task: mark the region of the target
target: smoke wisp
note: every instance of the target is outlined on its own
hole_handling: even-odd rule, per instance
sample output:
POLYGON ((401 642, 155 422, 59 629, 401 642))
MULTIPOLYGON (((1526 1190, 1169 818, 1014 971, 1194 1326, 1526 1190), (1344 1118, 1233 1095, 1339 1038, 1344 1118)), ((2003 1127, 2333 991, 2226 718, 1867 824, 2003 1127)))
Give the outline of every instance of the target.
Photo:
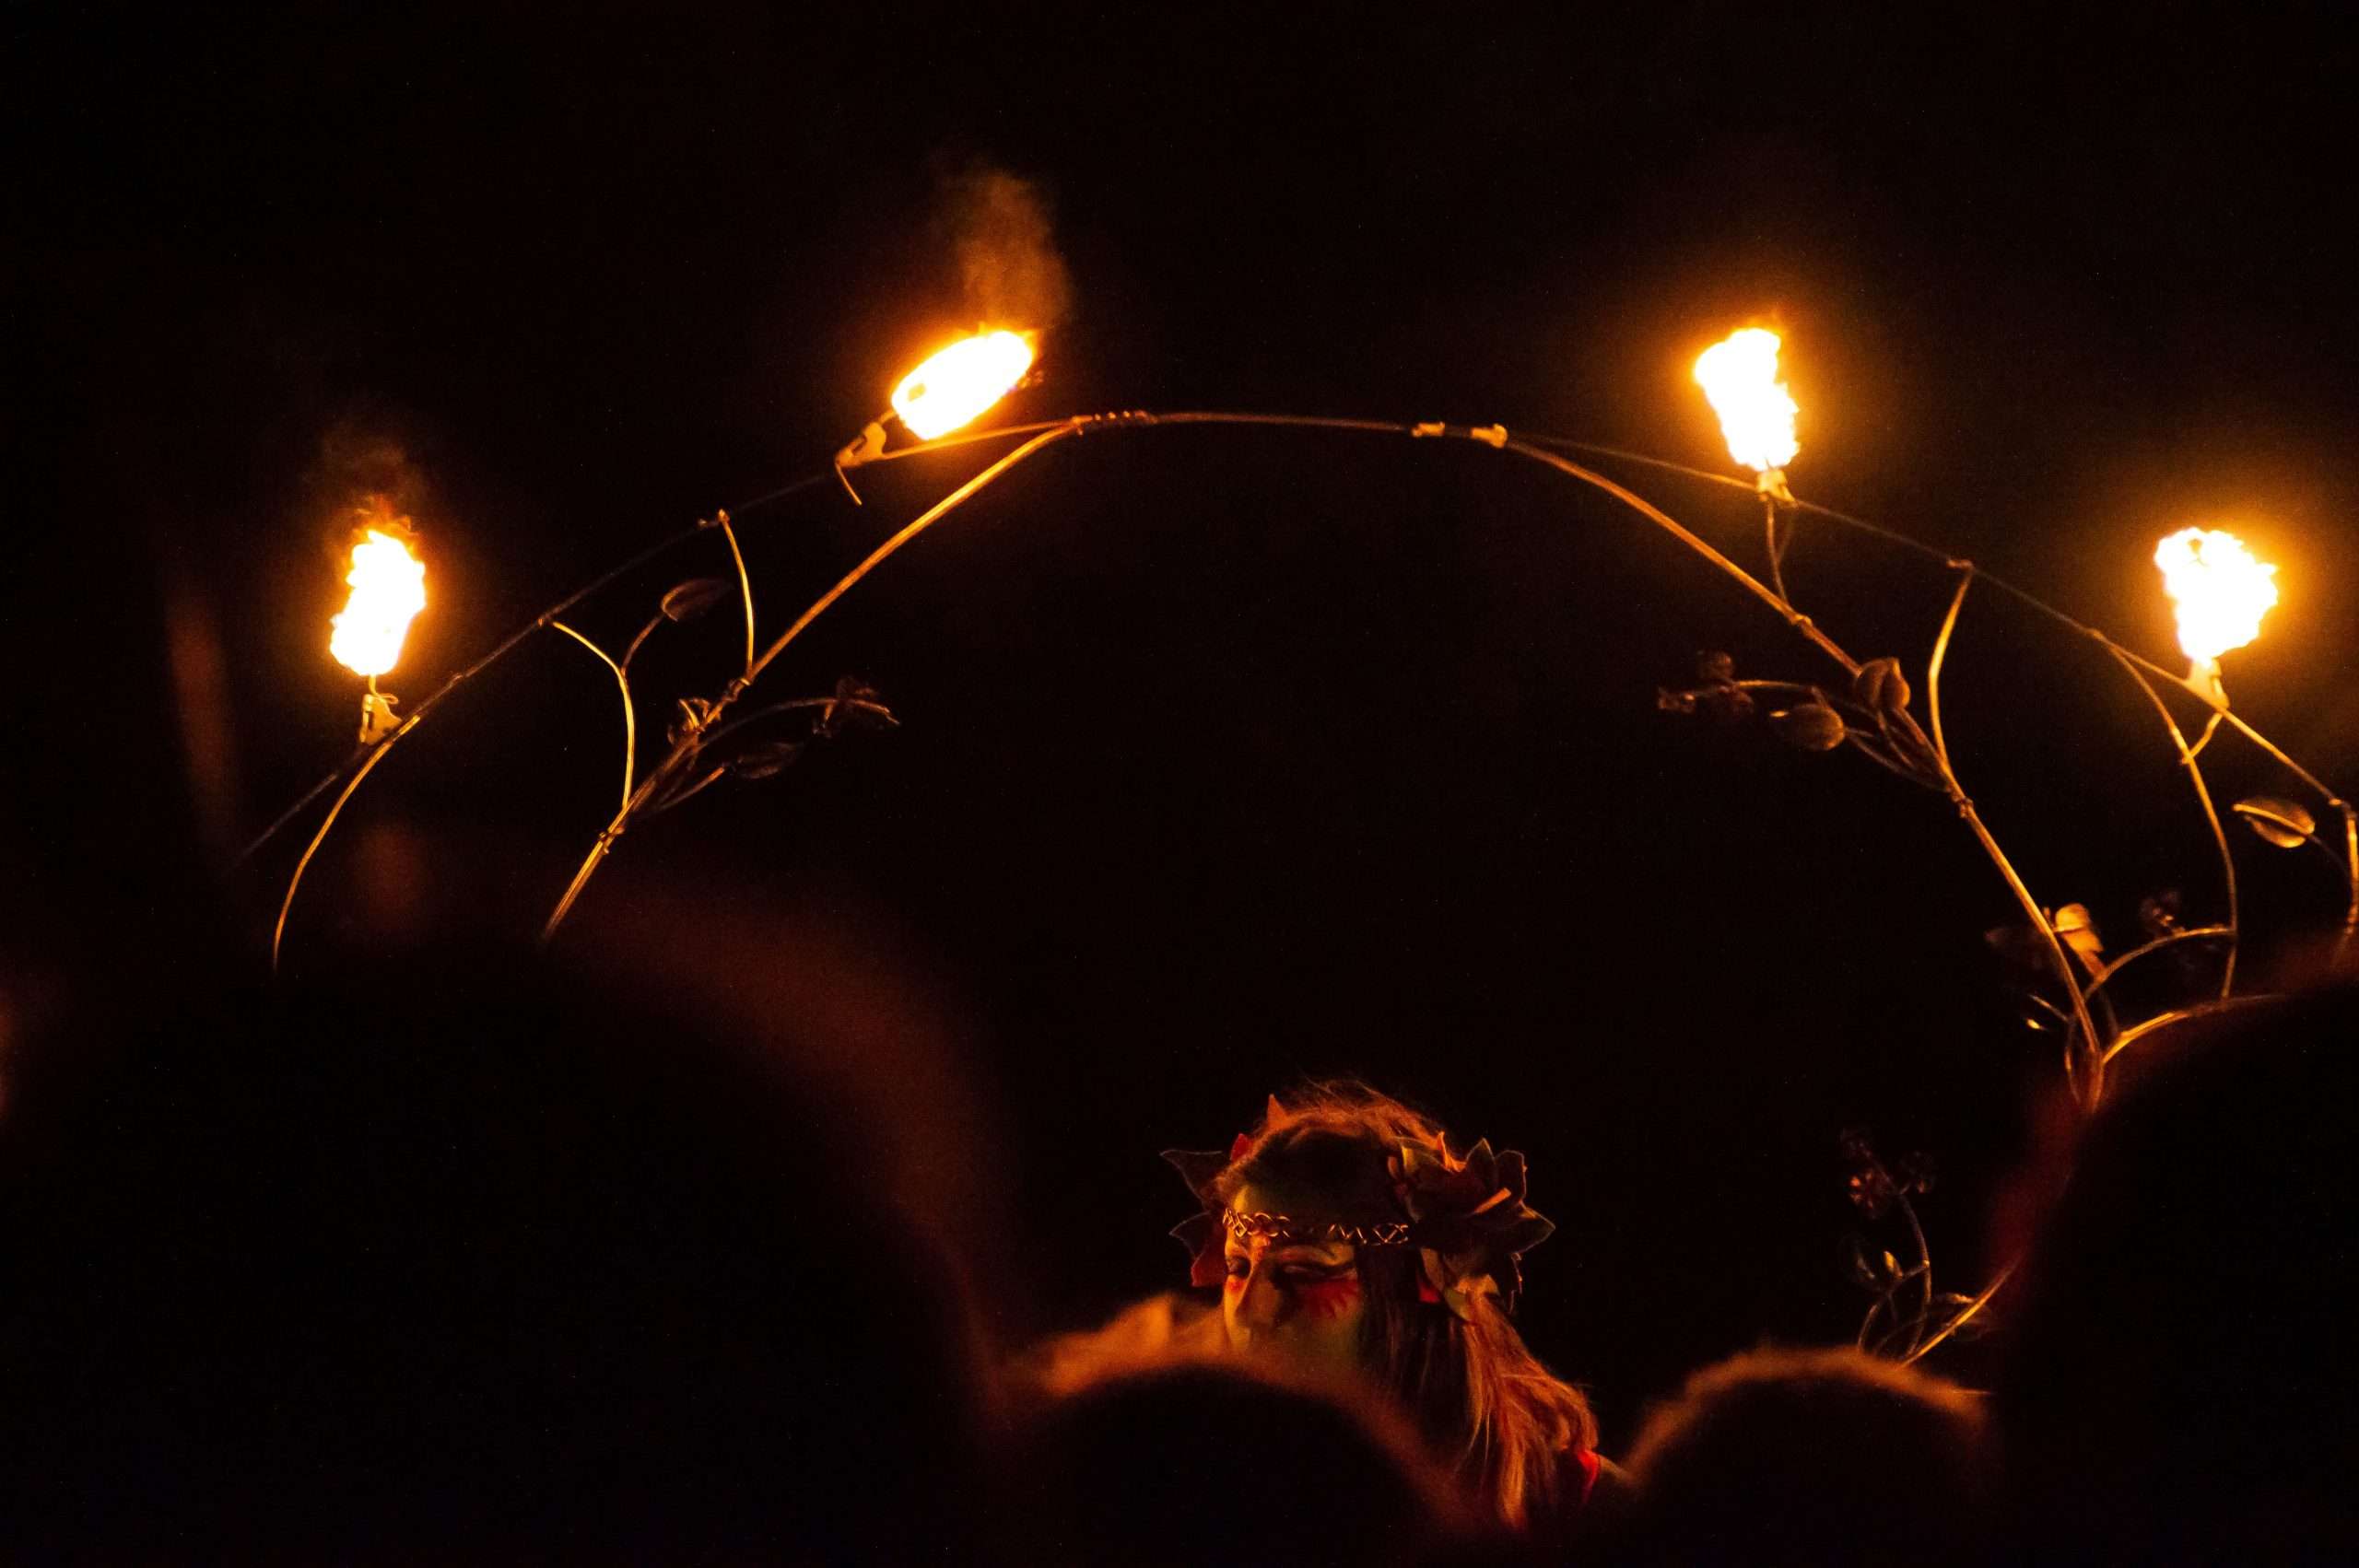
POLYGON ((1069 271, 1055 246, 1048 199, 1038 185, 996 166, 975 165, 945 179, 944 216, 961 279, 968 313, 985 325, 1037 332, 1059 325, 1070 312, 1073 292, 1069 271))

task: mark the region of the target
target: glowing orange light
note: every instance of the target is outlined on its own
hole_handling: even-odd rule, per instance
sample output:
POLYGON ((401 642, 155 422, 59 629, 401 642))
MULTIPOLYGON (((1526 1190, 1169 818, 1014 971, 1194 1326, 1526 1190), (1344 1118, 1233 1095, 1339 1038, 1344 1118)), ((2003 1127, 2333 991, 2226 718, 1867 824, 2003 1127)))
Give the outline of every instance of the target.
POLYGON ((979 417, 1015 388, 1035 359, 1032 345, 1023 334, 1003 329, 964 339, 934 354, 911 371, 893 392, 890 403, 905 427, 922 440, 954 432, 979 417))
POLYGON ((1719 415, 1733 461, 1763 474, 1783 468, 1799 451, 1794 427, 1798 408, 1787 386, 1776 379, 1781 339, 1765 328, 1743 329, 1708 349, 1698 358, 1692 373, 1719 415))
POLYGON ((389 672, 397 661, 410 620, 425 607, 424 568, 403 539, 370 527, 353 549, 351 569, 346 579, 352 591, 345 609, 332 618, 331 654, 356 673, 372 678, 389 672))
POLYGON ((2258 561, 2241 541, 2229 532, 2187 528, 2160 541, 2154 558, 2164 575, 2165 591, 2175 604, 2181 649, 2201 668, 2213 663, 2222 655, 2256 639, 2263 614, 2280 600, 2273 579, 2278 567, 2258 561))

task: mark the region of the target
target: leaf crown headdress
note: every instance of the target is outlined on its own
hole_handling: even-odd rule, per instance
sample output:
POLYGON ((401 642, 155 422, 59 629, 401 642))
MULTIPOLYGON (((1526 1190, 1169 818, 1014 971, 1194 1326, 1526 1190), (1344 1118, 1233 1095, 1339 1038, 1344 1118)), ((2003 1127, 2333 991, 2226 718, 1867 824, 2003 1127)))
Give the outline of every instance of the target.
POLYGON ((1526 1202, 1528 1175, 1523 1155, 1513 1150, 1494 1152, 1486 1139, 1456 1154, 1444 1136, 1385 1138, 1356 1118, 1327 1116, 1316 1107, 1296 1113, 1272 1096, 1258 1131, 1239 1134, 1227 1151, 1173 1151, 1164 1153, 1204 1208, 1171 1232, 1191 1253, 1191 1283, 1214 1286, 1224 1279, 1223 1235, 1262 1235, 1287 1242, 1346 1241, 1356 1246, 1414 1246, 1420 1258, 1419 1296, 1471 1321, 1479 1297, 1491 1296, 1511 1314, 1521 1287, 1520 1257, 1552 1235, 1555 1226, 1526 1202), (1349 1223, 1233 1211, 1220 1195, 1223 1176, 1252 1157, 1276 1134, 1307 1126, 1327 1128, 1344 1136, 1393 1144, 1385 1158, 1394 1213, 1349 1223))

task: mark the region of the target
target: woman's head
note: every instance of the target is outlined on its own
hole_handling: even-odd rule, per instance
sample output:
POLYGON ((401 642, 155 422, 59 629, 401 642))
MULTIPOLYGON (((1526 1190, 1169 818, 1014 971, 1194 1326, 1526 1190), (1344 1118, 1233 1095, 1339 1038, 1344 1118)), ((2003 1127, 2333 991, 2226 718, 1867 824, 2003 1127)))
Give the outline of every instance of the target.
POLYGON ((1312 1370, 1355 1370, 1398 1398, 1439 1452, 1511 1523, 1552 1493, 1565 1451, 1590 1448, 1595 1427, 1579 1392, 1552 1376, 1526 1350, 1508 1319, 1519 1279, 1517 1258, 1553 1228, 1525 1205, 1522 1157, 1481 1144, 1454 1153, 1439 1127, 1408 1107, 1361 1084, 1320 1084, 1269 1105, 1261 1127, 1238 1138, 1225 1155, 1173 1155, 1207 1210, 1181 1231, 1198 1247, 1194 1281, 1222 1288, 1222 1322, 1230 1350, 1312 1370))

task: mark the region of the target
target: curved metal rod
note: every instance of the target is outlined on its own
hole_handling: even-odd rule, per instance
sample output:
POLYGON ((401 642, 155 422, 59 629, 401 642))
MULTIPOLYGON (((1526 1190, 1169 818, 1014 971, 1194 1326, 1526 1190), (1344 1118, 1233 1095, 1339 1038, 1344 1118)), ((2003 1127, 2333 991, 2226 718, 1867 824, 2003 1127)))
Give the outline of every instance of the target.
MULTIPOLYGON (((1791 627, 1853 675, 1859 664, 1788 603, 1708 544, 1655 508, 1612 481, 1549 452, 1536 443, 1552 440, 1572 447, 1581 445, 1545 436, 1510 441, 1502 427, 1473 427, 1334 417, 1190 411, 1160 415, 1133 412, 972 431, 879 454, 873 461, 892 461, 1018 434, 1033 437, 886 544, 803 615, 721 699, 710 717, 716 716, 797 634, 863 576, 947 509, 1049 441, 1102 426, 1196 423, 1349 430, 1469 439, 1554 466, 1619 498, 1666 530, 1777 612, 1791 627)), ((2093 1047, 2092 1066, 2101 1068, 2103 1058, 2093 1053, 2096 1036, 2069 960, 2045 917, 1953 776, 1945 781, 1954 803, 2037 928, 2044 932, 2058 971, 2070 986, 2084 1036, 2093 1047)), ((2359 813, 2242 720, 2214 701, 2214 710, 2344 814, 2353 897, 2346 921, 2344 942, 2359 928, 2359 813)), ((1983 572, 1995 587, 2057 621, 2117 650, 2121 657, 2177 681, 2177 675, 2111 642, 2100 633, 2015 586, 1983 572)), ((631 813, 687 755, 677 748, 602 836, 560 908, 569 906, 631 813)), ((1945 554, 1884 528, 1815 503, 1800 502, 1802 509, 1899 544, 1927 557, 1950 561, 1945 554)), ((603 578, 534 622, 534 627, 644 558, 677 541, 667 541, 603 578)), ((412 717, 412 723, 458 682, 507 651, 522 636, 521 632, 444 687, 412 717)), ((817 474, 745 504, 742 511, 768 504, 825 478, 817 474)), ((249 854, 330 782, 332 774, 247 850, 249 854)), ((1663 469, 1692 474, 1719 484, 1736 482, 1658 460, 1642 460, 1663 469)), ((1913 720, 1903 714, 1901 724, 1923 739, 1913 720)), ((1593 447, 1607 455, 1638 456, 1593 447)), ((544 931, 554 930, 557 916, 544 931)))
POLYGON ((2347 849, 2347 875, 2351 891, 2351 902, 2347 909, 2343 930, 2334 948, 2333 957, 2339 963, 2359 928, 2359 813, 2348 804, 2340 804, 2344 820, 2347 849))
POLYGON ((298 862, 288 883, 274 929, 271 948, 271 969, 274 976, 278 972, 281 945, 289 910, 309 864, 335 823, 340 813, 363 780, 391 749, 391 743, 417 722, 419 715, 413 715, 404 725, 370 752, 330 808, 298 862))
POLYGON ((1925 1319, 1931 1313, 1935 1297, 1930 1246, 1913 1205, 1895 1183, 1896 1203, 1907 1223, 1918 1254, 1920 1281, 1920 1309, 1909 1328, 1911 1352, 1921 1342, 1925 1326, 1925 1319))
POLYGON ((2231 848, 2195 753, 2173 715, 2149 680, 2118 650, 2113 655, 2150 699, 2174 741, 2213 837, 2221 866, 2225 894, 2229 942, 2221 981, 2220 996, 2225 1000, 2232 992, 2240 941, 2240 927, 2237 881, 2231 848))
POLYGON ((2166 1026, 2230 1011, 2266 1004, 2281 999, 2268 995, 2249 995, 2220 999, 2182 1009, 2175 1010, 2144 1021, 2124 1032, 2107 1048, 2105 1055, 2107 1061, 2151 1034, 2166 1026))
POLYGON ((2228 926, 2206 926, 2173 931, 2142 944, 2101 966, 2093 977, 2087 991, 2093 999, 2120 971, 2138 959, 2183 942, 2227 937, 2233 939, 2238 934, 2235 927, 2228 926))
POLYGON ((738 576, 745 617, 745 673, 750 678, 756 641, 755 608, 744 556, 727 512, 724 509, 717 514, 717 521, 730 548, 738 576))
POLYGON ((1926 1339, 1903 1359, 1903 1364, 1910 1364, 1922 1358, 1956 1332, 1969 1320, 1978 1315, 2008 1281, 2021 1262, 2020 1257, 2008 1262, 1983 1290, 1958 1310, 1941 1329, 1926 1339))
POLYGON ((1778 503, 1774 498, 1764 496, 1766 553, 1772 588, 1780 599, 1791 602, 1782 576, 1782 550, 1778 535, 1778 503))
POLYGON ((551 627, 573 638, 606 665, 615 675, 621 696, 625 726, 625 749, 621 797, 627 803, 632 792, 636 746, 635 706, 625 669, 593 641, 562 621, 551 621, 551 627))
POLYGON ((808 709, 813 708, 827 708, 839 706, 878 712, 885 711, 881 704, 828 697, 793 699, 769 705, 737 718, 717 729, 709 729, 702 738, 705 745, 713 744, 729 734, 768 717, 785 712, 808 709))
MULTIPOLYGON (((1501 427, 1450 427, 1347 418, 1187 411, 1167 414, 1132 413, 1074 418, 1033 435, 896 532, 803 613, 756 661, 745 679, 733 684, 705 717, 707 724, 720 714, 816 618, 874 569, 939 519, 1019 463, 1058 440, 1100 427, 1203 424, 1337 429, 1472 439, 1556 469, 1614 497, 1682 542, 1778 614, 1790 627, 1854 677, 1861 666, 1808 618, 1710 544, 1630 490, 1544 448, 1512 439, 1501 427)), ((2097 1092, 2096 1031, 2069 957, 2042 909, 1953 776, 1945 778, 1949 797, 2050 950, 2051 962, 2072 1000, 2075 1016, 2091 1050, 2093 1076, 2084 1096, 2093 1105, 2097 1092)), ((683 735, 669 755, 599 835, 541 932, 544 942, 553 936, 636 810, 694 755, 701 737, 693 731, 683 735)), ((1906 713, 1899 720, 1930 750, 1931 745, 1906 713)))
MULTIPOLYGON (((2224 720, 2289 770, 2345 817, 2348 877, 2352 889, 2343 942, 2359 928, 2359 813, 2226 707, 2212 702, 2214 724, 2224 720)), ((645 550, 556 604, 492 649, 419 706, 413 717, 421 717, 456 685, 503 656, 538 626, 633 568, 701 531, 701 525, 645 550)), ((1089 422, 1166 423, 1215 422, 1366 430, 1415 434, 1421 429, 1404 422, 1239 414, 1081 416, 1089 422)), ((1751 491, 1753 486, 1723 474, 1636 452, 1545 433, 1524 432, 1518 444, 1557 447, 1644 465, 1726 487, 1751 491)), ((875 454, 868 463, 902 461, 969 445, 1051 430, 1074 422, 1058 419, 970 430, 875 454)), ((2001 578, 1978 568, 1975 574, 2022 604, 2177 683, 2177 674, 2116 645, 2101 632, 2001 578)), ((1947 553, 1894 530, 1816 502, 1797 498, 1797 508, 1932 560, 1956 565, 1947 553)), ((233 865, 252 856, 316 798, 370 754, 364 747, 312 786, 237 856, 233 865)), ((826 481, 828 475, 814 474, 744 503, 735 511, 748 513, 826 481)), ((1444 433, 1439 427, 1425 427, 1429 433, 1444 433)), ((1446 433, 1463 435, 1465 427, 1446 433)))
POLYGON ((695 728, 683 734, 671 752, 600 834, 545 924, 539 940, 550 941, 637 810, 696 755, 703 741, 702 733, 801 633, 874 569, 943 517, 1027 459, 1057 441, 1080 433, 1096 421, 1078 416, 1040 432, 1001 457, 897 532, 809 606, 750 666, 745 676, 732 683, 695 728))
POLYGON ((658 627, 671 618, 660 610, 638 632, 628 646, 619 662, 620 666, 627 671, 640 648, 658 627))
POLYGON ((1957 587, 1931 651, 1927 670, 1927 702, 1934 751, 1942 770, 1949 770, 1951 764, 1942 727, 1940 702, 1940 682, 1948 648, 1965 600, 1976 575, 1975 569, 1970 563, 1964 563, 1957 587))

